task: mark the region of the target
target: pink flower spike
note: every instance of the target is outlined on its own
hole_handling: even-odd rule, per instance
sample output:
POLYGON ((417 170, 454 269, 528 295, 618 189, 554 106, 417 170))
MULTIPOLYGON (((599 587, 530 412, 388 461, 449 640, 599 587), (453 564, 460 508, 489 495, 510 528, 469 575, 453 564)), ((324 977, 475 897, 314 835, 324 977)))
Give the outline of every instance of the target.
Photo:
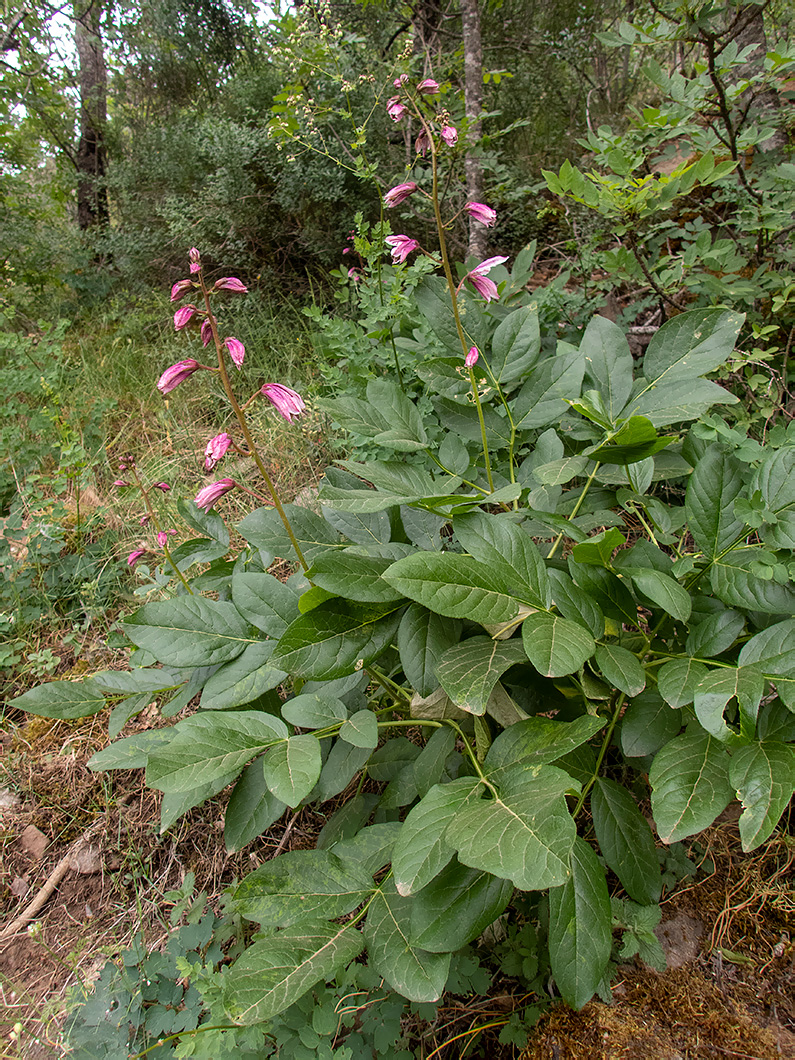
POLYGON ((422 129, 415 142, 415 147, 416 153, 424 157, 427 151, 431 149, 431 140, 425 129, 422 129))
POLYGON ((224 456, 232 444, 232 439, 227 433, 221 433, 213 438, 209 441, 205 450, 205 470, 212 471, 216 465, 224 456))
POLYGON ((417 190, 416 182, 410 181, 398 185, 390 189, 384 196, 384 203, 387 208, 392 208, 400 204, 417 190))
POLYGON ((223 277, 214 284, 214 290, 229 290, 234 292, 243 294, 248 292, 248 288, 238 279, 234 277, 223 277))
POLYGON ((195 274, 201 270, 200 254, 197 248, 192 248, 189 250, 190 274, 195 274))
POLYGON ((406 106, 400 101, 399 97, 396 96, 387 101, 386 107, 387 113, 394 122, 399 122, 407 112, 406 106))
POLYGON ((467 368, 473 367, 477 362, 479 358, 479 352, 476 346, 472 346, 465 358, 465 364, 467 368))
POLYGON ((130 486, 128 482, 119 479, 114 481, 113 484, 114 487, 125 487, 130 486))
POLYGON ((141 557, 146 553, 146 549, 138 549, 130 553, 127 559, 128 566, 132 568, 141 557))
POLYGON ((197 311, 197 307, 191 303, 178 309, 174 315, 174 326, 177 331, 184 329, 189 323, 192 318, 197 311))
POLYGON ((296 391, 277 383, 263 385, 260 392, 273 404, 278 412, 289 422, 298 417, 306 408, 304 401, 296 391))
POLYGON ((201 367, 197 361, 189 358, 179 362, 166 369, 157 383, 157 387, 163 395, 167 394, 201 367))
POLYGON ((193 289, 193 282, 189 279, 185 279, 177 282, 172 286, 171 294, 170 298, 171 302, 176 302, 181 298, 189 291, 193 289))
POLYGON ((400 234, 386 237, 385 242, 392 248, 391 253, 393 261, 401 263, 404 262, 410 253, 419 248, 419 242, 405 235, 400 234))
POLYGON ((475 220, 488 227, 493 227, 496 221, 497 214, 495 210, 485 204, 476 202, 467 202, 464 207, 465 212, 475 220))
POLYGON ((204 347, 208 345, 212 338, 212 330, 209 319, 205 318, 202 322, 200 332, 201 339, 204 347))
POLYGON ((225 478, 210 484, 201 489, 193 501, 198 507, 208 511, 227 493, 236 487, 237 483, 233 479, 225 478))
POLYGON ((165 531, 160 531, 157 535, 157 542, 161 548, 165 546, 167 542, 168 536, 165 531))
POLYGON ((240 369, 243 363, 245 356, 245 348, 242 342, 232 337, 227 337, 222 344, 226 347, 235 366, 240 369))
POLYGON ((171 487, 168 483, 164 482, 159 482, 154 484, 153 488, 160 489, 163 493, 170 491, 171 487))
POLYGON ((440 90, 439 85, 433 78, 426 78, 417 85, 417 90, 419 93, 429 95, 434 94, 438 94, 440 90))
POLYGON ((457 128, 449 125, 444 125, 441 130, 441 138, 448 146, 453 147, 456 145, 458 138, 457 128))
POLYGON ((493 281, 487 278, 486 274, 495 266, 508 260, 506 256, 496 256, 485 260, 475 267, 465 278, 487 302, 496 301, 499 297, 497 286, 493 281))

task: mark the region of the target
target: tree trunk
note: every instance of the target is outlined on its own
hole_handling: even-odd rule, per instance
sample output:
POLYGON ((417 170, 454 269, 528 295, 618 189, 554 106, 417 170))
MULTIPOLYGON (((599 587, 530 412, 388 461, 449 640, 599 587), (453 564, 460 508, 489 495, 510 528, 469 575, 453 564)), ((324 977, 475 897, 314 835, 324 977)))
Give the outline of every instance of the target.
MULTIPOLYGON (((479 10, 477 0, 461 0, 462 30, 464 54, 464 80, 465 110, 468 123, 468 148, 465 158, 465 177, 467 201, 481 202, 483 198, 484 181, 478 143, 482 134, 482 124, 481 120, 483 88, 482 53, 479 10)), ((469 227, 468 254, 480 260, 485 257, 488 241, 486 227, 470 218, 469 227)))
POLYGON ((102 0, 76 0, 74 8, 75 43, 79 64, 80 104, 80 134, 76 156, 77 176, 77 216, 79 228, 84 231, 96 225, 105 225, 108 220, 107 192, 104 179, 106 166, 105 129, 107 116, 107 70, 105 64, 100 24, 102 11, 102 0))

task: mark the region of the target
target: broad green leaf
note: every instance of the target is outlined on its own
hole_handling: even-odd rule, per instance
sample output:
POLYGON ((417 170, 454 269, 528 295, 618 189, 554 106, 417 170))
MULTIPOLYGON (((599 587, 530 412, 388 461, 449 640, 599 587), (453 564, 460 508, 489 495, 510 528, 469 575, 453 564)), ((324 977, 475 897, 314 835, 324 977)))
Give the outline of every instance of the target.
POLYGON ((10 701, 10 705, 33 714, 49 718, 70 719, 85 717, 95 714, 106 707, 105 695, 100 684, 88 677, 80 681, 53 681, 36 687, 10 701))
POLYGON ((713 371, 726 361, 732 353, 737 336, 744 320, 744 314, 720 309, 694 309, 680 314, 666 322, 653 336, 644 357, 643 373, 648 381, 657 384, 672 379, 693 381, 698 377, 713 371))
POLYGON ((124 631, 133 643, 147 651, 162 663, 178 667, 200 667, 227 662, 241 654, 246 647, 256 639, 250 636, 247 623, 232 603, 213 600, 194 595, 146 604, 131 615, 124 623, 124 631))
POLYGON ((597 604, 591 596, 572 581, 570 577, 562 571, 551 569, 548 571, 554 604, 563 616, 586 627, 597 640, 605 635, 605 619, 597 604))
POLYGON ((184 679, 183 675, 167 669, 145 668, 138 668, 128 671, 105 671, 91 675, 90 683, 99 687, 106 695, 123 695, 152 692, 171 689, 181 684, 184 679))
POLYGON ((283 717, 290 724, 301 728, 314 729, 323 729, 347 718, 348 712, 344 704, 337 697, 306 693, 295 697, 282 705, 281 712, 283 717))
POLYGON ((686 643, 686 650, 690 655, 705 658, 713 658, 728 650, 742 634, 745 624, 745 618, 734 610, 722 610, 707 617, 696 625, 691 627, 686 643))
POLYGON ((455 705, 475 715, 484 714, 493 689, 503 674, 514 665, 527 662, 527 657, 521 640, 496 641, 484 636, 467 639, 448 649, 442 657, 437 667, 437 674, 439 682, 455 705))
POLYGON ((177 820, 192 809, 210 799, 238 777, 239 769, 224 775, 217 776, 210 782, 197 785, 188 790, 169 792, 164 793, 161 801, 160 812, 160 835, 164 834, 171 826, 177 820))
POLYGON ((656 754, 649 775, 652 792, 652 811, 660 839, 667 844, 679 841, 697 833, 710 826, 732 799, 733 793, 729 780, 729 756, 722 744, 696 724, 692 724, 683 734, 671 740, 656 754))
POLYGON ((748 494, 753 495, 756 490, 760 491, 765 507, 776 517, 775 524, 766 524, 761 532, 764 541, 773 548, 781 548, 795 550, 795 448, 790 445, 767 453, 753 475, 748 494))
POLYGON ((241 655, 220 667, 208 680, 202 692, 201 705, 203 709, 226 709, 250 703, 266 692, 278 687, 287 677, 287 672, 268 665, 275 646, 276 641, 260 641, 248 645, 241 655))
POLYGON ((114 769, 135 769, 145 767, 150 751, 168 744, 172 737, 172 728, 145 731, 116 741, 96 753, 87 762, 88 768, 94 771, 102 771, 114 769))
POLYGON ((779 698, 765 704, 758 717, 757 732, 760 740, 773 740, 788 743, 795 743, 795 717, 779 698))
POLYGON ((340 738, 357 747, 372 750, 377 747, 379 735, 377 716, 370 709, 364 709, 357 712, 344 722, 339 731, 340 738))
POLYGON ((589 1001, 596 991, 605 972, 610 955, 612 940, 612 916, 610 900, 603 870, 595 853, 583 839, 577 836, 571 851, 571 874, 564 884, 549 890, 549 950, 552 974, 563 997, 572 1008, 579 1010, 589 1001))
POLYGON ((510 882, 492 875, 465 868, 456 861, 447 866, 440 874, 414 897, 411 909, 411 942, 431 952, 454 952, 475 939, 504 911, 510 901, 514 888, 510 882))
POLYGON ((609 432, 603 441, 587 448, 583 454, 592 460, 598 460, 604 464, 613 464, 625 467, 637 464, 650 458, 670 444, 673 438, 659 436, 652 422, 646 416, 634 415, 622 423, 617 430, 609 432))
POLYGON ((395 892, 392 880, 387 880, 369 906, 364 930, 370 966, 393 989, 413 1002, 433 1002, 441 997, 447 980, 451 957, 450 953, 429 953, 411 943, 411 912, 414 901, 395 892))
POLYGON ((628 757, 642 757, 654 754, 676 736, 682 725, 681 711, 668 706, 654 690, 646 690, 634 699, 629 705, 623 716, 621 723, 621 746, 624 754, 628 757))
POLYGON ((389 739, 375 752, 371 755, 368 770, 371 777, 379 781, 389 782, 395 779, 406 767, 412 765, 421 752, 421 748, 403 736, 396 736, 389 739))
POLYGON ((275 797, 268 788, 263 773, 263 763, 261 759, 256 759, 247 766, 238 780, 230 797, 225 814, 224 839, 227 852, 237 852, 258 837, 272 824, 282 816, 286 806, 275 797))
POLYGON ((557 355, 536 364, 516 398, 511 404, 511 413, 517 430, 526 430, 548 426, 559 421, 568 409, 567 399, 574 398, 580 393, 586 361, 582 353, 565 343, 559 343, 557 355))
POLYGON ((278 638, 292 621, 299 616, 298 597, 292 588, 269 574, 247 572, 235 570, 232 579, 232 597, 235 607, 246 620, 270 637, 278 638))
POLYGON ((610 420, 614 423, 631 394, 633 379, 633 359, 626 337, 617 325, 601 315, 596 315, 589 322, 580 342, 580 350, 585 360, 584 386, 598 391, 610 420))
MULTIPOLYGON (((464 442, 470 442, 480 446, 482 442, 481 426, 477 410, 470 404, 466 405, 440 397, 434 397, 433 402, 434 408, 441 423, 445 429, 459 435, 464 442)), ((510 426, 506 417, 502 416, 489 404, 483 403, 482 410, 488 445, 490 452, 507 449, 510 443, 510 426)))
POLYGON ((397 561, 383 575, 384 579, 406 596, 436 612, 451 618, 465 618, 484 625, 507 622, 520 614, 520 602, 516 600, 500 575, 493 572, 488 565, 469 556, 446 553, 418 553, 397 561))
POLYGON ((511 312, 498 326, 492 338, 491 370, 498 382, 503 385, 514 383, 521 379, 535 363, 540 353, 540 334, 537 310, 531 306, 524 306, 511 312))
POLYGON ((609 566, 611 558, 616 549, 626 543, 626 536, 616 528, 612 527, 590 537, 586 541, 576 544, 571 552, 575 562, 586 564, 605 567, 609 566))
MULTIPOLYGON (((365 546, 388 543, 391 537, 391 529, 389 515, 385 510, 372 513, 353 513, 340 511, 327 503, 323 508, 323 517, 335 530, 354 543, 365 546)), ((351 475, 350 480, 357 483, 357 487, 362 484, 351 475)), ((328 478, 330 468, 326 470, 326 477, 328 478)))
POLYGON ((536 480, 544 485, 551 486, 562 485, 583 474, 588 466, 588 458, 583 456, 572 456, 533 467, 533 474, 536 480))
POLYGON ((675 708, 680 708, 693 702, 697 685, 708 673, 707 667, 702 663, 691 658, 674 660, 663 665, 658 671, 658 691, 668 705, 675 708))
POLYGON ((694 698, 695 713, 705 730, 725 743, 736 743, 739 738, 746 740, 752 738, 758 709, 764 690, 764 679, 756 668, 747 666, 715 669, 706 674, 696 686, 694 698), (739 737, 724 721, 724 709, 732 698, 737 698, 739 710, 739 737))
POLYGON ((393 847, 402 827, 400 821, 391 821, 365 827, 352 836, 338 841, 330 849, 345 861, 352 861, 360 865, 363 871, 372 874, 377 873, 389 863, 393 847))
POLYGON ((433 333, 447 349, 461 356, 461 345, 451 306, 449 292, 443 278, 439 276, 426 276, 415 289, 414 296, 417 307, 433 333))
POLYGON ((316 841, 316 848, 321 849, 331 849, 339 842, 356 837, 363 828, 379 801, 379 796, 371 793, 365 794, 360 793, 352 796, 343 803, 340 808, 330 815, 321 829, 316 841))
POLYGON ((634 569, 627 570, 634 585, 642 594, 667 613, 683 622, 687 622, 691 612, 692 604, 691 598, 687 590, 673 578, 657 570, 648 568, 642 569, 634 569))
POLYGON ((442 779, 448 760, 455 747, 456 739, 456 732, 447 725, 435 730, 421 752, 413 762, 414 781, 419 795, 423 797, 429 792, 432 787, 442 779))
MULTIPOLYGON (((264 507, 255 510, 243 519, 237 528, 240 534, 255 547, 287 560, 296 560, 293 547, 278 511, 270 507, 264 507)), ((311 563, 317 555, 342 545, 341 537, 328 522, 305 507, 292 504, 283 507, 306 561, 311 563)))
MULTIPOLYGON (((637 606, 624 580, 602 567, 577 563, 571 556, 568 561, 570 574, 576 585, 588 595, 606 617, 620 623, 637 624, 637 606)), ((603 630, 600 636, 605 635, 603 630)))
POLYGON ((323 802, 332 798, 344 790, 356 774, 364 767, 372 753, 369 749, 358 748, 341 740, 336 740, 324 764, 313 797, 323 802))
POLYGON ((645 672, 636 655, 626 649, 614 644, 597 645, 595 658, 600 670, 607 681, 616 688, 623 692, 631 698, 637 695, 644 689, 646 682, 645 672))
POLYGON ((577 832, 563 795, 579 786, 567 774, 552 765, 518 767, 502 776, 498 796, 469 803, 457 813, 447 830, 446 839, 455 848, 462 863, 511 881, 522 890, 540 890, 562 884, 569 876, 569 855, 577 832))
POLYGON ((321 403, 321 409, 327 413, 346 430, 371 438, 380 432, 388 428, 389 422, 387 418, 381 415, 380 410, 368 401, 348 395, 342 395, 336 398, 325 398, 321 403))
POLYGON ((171 561, 177 565, 180 571, 184 572, 197 563, 211 563, 226 555, 228 547, 216 541, 206 538, 198 538, 183 542, 171 550, 171 561))
POLYGON ((457 434, 451 431, 444 436, 438 451, 437 458, 444 468, 456 475, 465 476, 470 466, 471 460, 467 447, 457 434))
POLYGON ((336 678, 351 673, 376 658, 391 642, 398 628, 402 607, 398 604, 363 604, 336 598, 320 605, 294 621, 282 635, 270 663, 296 676, 317 680, 336 678))
POLYGON ((290 807, 295 808, 305 799, 314 788, 320 775, 322 763, 320 742, 312 734, 303 734, 290 737, 285 741, 273 747, 264 758, 264 777, 269 788, 276 798, 290 807))
POLYGON ((270 928, 290 926, 307 920, 336 918, 350 912, 367 899, 374 889, 373 878, 357 862, 345 859, 331 850, 293 850, 265 862, 244 878, 234 891, 232 897, 236 911, 246 919, 258 922, 270 928))
POLYGON ((739 828, 743 849, 746 853, 760 846, 771 834, 788 805, 795 791, 795 747, 775 740, 764 740, 739 748, 733 755, 730 768, 730 781, 744 807, 739 823, 739 828))
POLYGON ((477 560, 486 565, 503 580, 512 594, 524 603, 537 608, 548 609, 551 602, 551 593, 545 564, 532 538, 522 527, 502 516, 491 515, 478 511, 454 518, 453 527, 458 539, 466 550, 477 560))
POLYGON ((584 715, 568 723, 543 717, 532 717, 512 725, 497 737, 487 753, 484 763, 485 774, 490 781, 499 785, 503 777, 517 763, 528 766, 548 764, 568 754, 588 740, 606 724, 604 719, 588 715, 584 715))
POLYGON ((439 551, 442 547, 441 532, 448 520, 431 512, 409 507, 401 507, 400 512, 401 520, 407 537, 411 543, 425 551, 439 551))
POLYGON ((148 785, 164 792, 185 792, 196 786, 210 784, 218 777, 234 775, 249 761, 269 746, 287 737, 287 729, 280 719, 253 712, 213 712, 196 714, 177 723, 172 730, 173 736, 167 747, 149 754, 146 770, 146 780, 148 785))
POLYGON ((366 390, 368 403, 387 423, 387 428, 373 436, 374 443, 402 452, 410 452, 427 447, 428 441, 420 414, 415 405, 411 402, 397 382, 382 377, 369 380, 366 390))
POLYGON ((698 418, 714 404, 736 404, 739 399, 729 391, 709 380, 683 377, 665 380, 659 383, 653 382, 635 398, 631 398, 622 412, 622 416, 640 415, 646 417, 658 428, 698 418))
POLYGON ((179 514, 192 529, 217 541, 227 549, 229 545, 229 534, 221 517, 214 510, 206 511, 199 508, 192 500, 178 499, 176 503, 179 514))
POLYGON ((709 559, 714 559, 728 549, 743 533, 744 523, 734 515, 734 503, 743 491, 745 486, 743 465, 716 445, 710 447, 699 461, 688 481, 685 504, 690 532, 698 546, 709 559))
POLYGON ((600 850, 607 864, 617 876, 629 896, 641 904, 649 904, 659 901, 661 886, 659 862, 652 832, 635 799, 625 787, 608 778, 598 778, 591 794, 591 807, 594 829, 600 850))
POLYGON ((544 612, 537 612, 527 617, 522 626, 522 639, 527 656, 538 672, 548 677, 560 677, 577 671, 594 652, 596 645, 590 633, 580 625, 568 619, 544 612))
POLYGON ((250 1025, 262 1023, 290 1007, 317 983, 329 981, 359 955, 364 945, 364 938, 354 925, 342 926, 329 923, 317 923, 283 930, 252 944, 225 973, 223 983, 223 1004, 228 1015, 235 1023, 250 1025))
POLYGON ((378 557, 358 555, 349 550, 344 550, 324 554, 315 559, 307 574, 311 582, 332 593, 353 600, 366 603, 392 602, 401 598, 401 594, 381 579, 381 575, 391 564, 391 560, 378 557))
POLYGON ((477 798, 481 786, 478 779, 465 777, 446 784, 435 784, 406 817, 393 851, 392 868, 397 891, 404 896, 416 893, 432 880, 453 857, 454 849, 445 839, 446 830, 460 808, 477 798))
POLYGON ((771 626, 752 637, 744 645, 739 656, 739 664, 743 666, 754 664, 757 670, 767 674, 795 677, 795 620, 790 619, 771 626))
POLYGON ((442 616, 416 603, 411 603, 402 617, 398 631, 397 644, 404 673, 408 681, 420 696, 428 696, 438 687, 439 682, 436 676, 436 669, 440 659, 447 650, 459 641, 462 626, 460 621, 442 616))
POLYGON ((753 563, 770 556, 764 549, 746 548, 730 553, 713 563, 710 573, 710 581, 715 594, 726 604, 749 610, 760 611, 767 614, 790 615, 795 612, 795 592, 791 585, 783 585, 771 580, 765 580, 752 573, 753 563))

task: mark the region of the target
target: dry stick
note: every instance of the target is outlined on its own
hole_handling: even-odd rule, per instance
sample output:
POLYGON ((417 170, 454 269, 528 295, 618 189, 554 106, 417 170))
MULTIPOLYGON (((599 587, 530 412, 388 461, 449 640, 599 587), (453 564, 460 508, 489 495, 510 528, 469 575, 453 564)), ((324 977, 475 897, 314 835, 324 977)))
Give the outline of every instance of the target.
MULTIPOLYGON (((70 867, 72 857, 79 847, 97 833, 103 825, 107 823, 107 812, 88 827, 79 838, 74 841, 66 855, 60 860, 46 881, 36 895, 23 912, 0 931, 0 941, 6 940, 19 932, 31 920, 36 916, 56 889, 70 867)), ((117 805, 121 806, 127 801, 127 797, 123 797, 117 801, 117 805)))

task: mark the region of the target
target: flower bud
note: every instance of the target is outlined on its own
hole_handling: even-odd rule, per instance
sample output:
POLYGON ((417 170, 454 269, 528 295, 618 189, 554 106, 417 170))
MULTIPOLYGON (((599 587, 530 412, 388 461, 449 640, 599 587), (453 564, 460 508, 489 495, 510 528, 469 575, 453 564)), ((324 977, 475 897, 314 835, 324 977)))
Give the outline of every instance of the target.
POLYGON ((245 356, 245 348, 242 342, 235 338, 231 337, 224 338, 223 344, 227 349, 233 362, 238 369, 242 366, 245 356))
POLYGON ((174 315, 174 326, 177 331, 184 329, 189 324, 191 319, 197 311, 197 307, 191 303, 178 309, 174 315))
POLYGON ((400 204, 417 190, 416 182, 410 181, 396 186, 387 191, 384 197, 384 203, 387 208, 392 208, 400 204))
POLYGON ((400 101, 399 97, 396 96, 387 101, 386 107, 387 113, 394 122, 399 122, 407 112, 406 106, 400 101))
POLYGON ((478 362, 479 354, 477 347, 473 346, 470 349, 465 358, 465 364, 467 368, 471 368, 478 362))
POLYGON ((179 362, 166 369, 157 383, 157 387, 163 395, 167 394, 201 367, 197 361, 189 358, 179 362))
POLYGON ((172 286, 171 294, 170 298, 171 302, 176 302, 188 292, 193 289, 193 282, 189 279, 185 279, 177 282, 172 286))
POLYGON ((205 452, 205 469, 210 472, 226 453, 232 444, 232 438, 226 433, 222 433, 209 440, 205 452))
POLYGON ((200 254, 197 248, 192 248, 189 250, 190 274, 195 274, 201 270, 200 254))
POLYGON ((208 511, 214 506, 221 497, 236 487, 237 483, 233 479, 225 478, 210 484, 199 491, 194 500, 198 507, 208 511))
POLYGON ((485 204, 476 202, 467 202, 464 207, 465 212, 472 218, 486 226, 491 228, 495 224, 497 215, 494 209, 485 204))
POLYGON ((306 408, 304 401, 298 393, 290 388, 276 383, 262 385, 261 392, 273 404, 278 412, 289 422, 298 417, 306 408))
POLYGON ((239 294, 247 293, 248 289, 240 280, 234 277, 223 277, 214 284, 214 290, 229 290, 239 294))
POLYGON ((210 322, 208 318, 205 318, 202 322, 200 332, 201 339, 204 347, 208 345, 212 338, 212 330, 210 322))
POLYGON ((138 549, 131 552, 127 558, 127 562, 128 566, 132 568, 142 556, 146 553, 147 549, 138 549))
POLYGON ((457 129, 450 125, 444 125, 441 130, 441 138, 448 146, 453 147, 457 144, 458 136, 457 129))
POLYGON ((438 94, 440 90, 439 85, 433 78, 426 78, 417 85, 417 91, 422 94, 429 95, 434 94, 438 94))

